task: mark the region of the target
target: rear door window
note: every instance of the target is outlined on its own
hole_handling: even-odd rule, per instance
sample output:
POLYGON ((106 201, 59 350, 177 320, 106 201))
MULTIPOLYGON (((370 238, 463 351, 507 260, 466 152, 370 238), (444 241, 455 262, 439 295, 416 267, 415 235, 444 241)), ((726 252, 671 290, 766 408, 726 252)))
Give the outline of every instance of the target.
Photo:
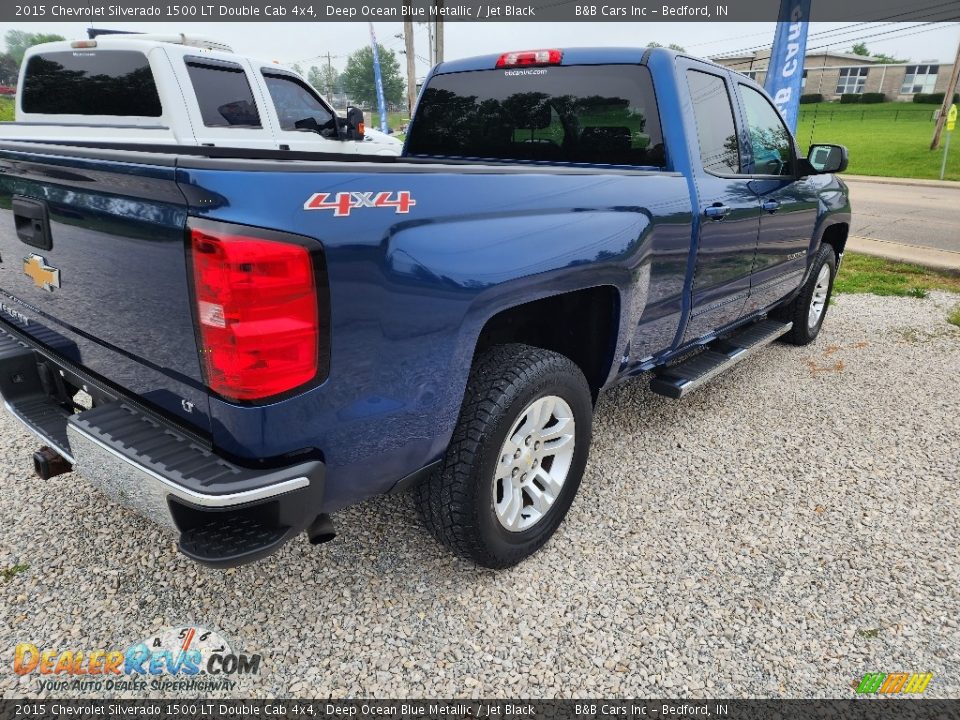
POLYGON ((735 174, 740 172, 740 152, 731 100, 723 77, 700 71, 688 70, 687 79, 697 132, 701 161, 705 170, 714 174, 735 174))
POLYGON ((187 58, 186 62, 188 73, 196 95, 204 125, 208 127, 236 127, 261 128, 261 122, 255 100, 245 71, 240 64, 204 58, 187 58))
POLYGON ((144 53, 133 51, 74 50, 36 54, 28 60, 21 99, 22 110, 27 113, 137 117, 161 117, 162 107, 150 65, 144 53))
POLYGON ((651 76, 647 67, 623 65, 592 66, 559 66, 462 72, 435 76, 421 97, 408 141, 408 153, 418 155, 622 165, 662 168, 667 164, 651 76))

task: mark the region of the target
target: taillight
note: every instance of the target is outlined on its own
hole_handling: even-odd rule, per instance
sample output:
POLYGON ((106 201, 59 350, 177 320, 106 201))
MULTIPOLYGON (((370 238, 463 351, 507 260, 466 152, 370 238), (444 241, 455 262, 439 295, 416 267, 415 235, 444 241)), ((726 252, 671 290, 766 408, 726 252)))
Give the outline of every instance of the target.
POLYGON ((540 50, 521 51, 506 53, 501 55, 496 64, 496 68, 537 66, 561 64, 562 58, 562 51, 555 49, 544 49, 540 50))
POLYGON ((286 393, 313 381, 326 366, 326 358, 320 353, 326 317, 321 309, 314 259, 306 245, 277 233, 221 223, 192 220, 190 224, 190 244, 201 362, 207 384, 215 392, 228 399, 243 401, 257 400, 286 393))

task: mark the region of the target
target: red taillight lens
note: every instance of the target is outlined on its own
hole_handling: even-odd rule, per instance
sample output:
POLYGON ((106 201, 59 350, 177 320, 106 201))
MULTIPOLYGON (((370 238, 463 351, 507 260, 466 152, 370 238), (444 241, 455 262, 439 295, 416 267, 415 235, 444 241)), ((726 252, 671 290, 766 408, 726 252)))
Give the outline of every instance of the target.
POLYGON ((540 50, 521 51, 506 53, 501 55, 496 64, 496 68, 536 66, 559 64, 562 60, 562 51, 555 49, 544 49, 540 50))
POLYGON ((223 397, 246 402, 286 393, 313 380, 320 369, 320 315, 313 259, 307 248, 300 244, 258 237, 255 230, 215 223, 191 226, 191 253, 201 361, 208 386, 223 397))

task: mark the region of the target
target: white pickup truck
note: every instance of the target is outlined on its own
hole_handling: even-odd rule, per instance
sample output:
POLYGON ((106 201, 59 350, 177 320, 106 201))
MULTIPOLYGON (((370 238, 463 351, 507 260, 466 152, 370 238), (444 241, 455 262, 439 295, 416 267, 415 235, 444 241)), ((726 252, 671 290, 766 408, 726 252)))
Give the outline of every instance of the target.
POLYGON ((185 35, 109 34, 90 39, 39 44, 28 49, 21 67, 16 100, 16 122, 0 123, 0 137, 22 140, 196 145, 372 155, 400 155, 402 142, 376 130, 364 129, 361 122, 341 119, 314 89, 296 73, 275 63, 236 55, 229 46, 207 39, 185 35))

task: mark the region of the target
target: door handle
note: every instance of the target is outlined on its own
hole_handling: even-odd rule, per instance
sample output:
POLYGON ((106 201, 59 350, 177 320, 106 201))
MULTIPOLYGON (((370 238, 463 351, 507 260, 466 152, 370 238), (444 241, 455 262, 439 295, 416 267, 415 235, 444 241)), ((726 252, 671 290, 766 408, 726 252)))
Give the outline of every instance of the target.
POLYGON ((705 208, 704 215, 712 220, 717 221, 724 219, 729 212, 731 208, 720 203, 714 203, 714 204, 705 208))
POLYGON ((48 209, 44 201, 16 195, 12 199, 11 208, 13 212, 16 232, 21 241, 28 245, 43 250, 51 250, 52 244, 50 230, 48 209))
POLYGON ((762 202, 762 206, 763 210, 769 213, 774 213, 779 209, 780 205, 779 201, 775 200, 766 200, 762 202))

